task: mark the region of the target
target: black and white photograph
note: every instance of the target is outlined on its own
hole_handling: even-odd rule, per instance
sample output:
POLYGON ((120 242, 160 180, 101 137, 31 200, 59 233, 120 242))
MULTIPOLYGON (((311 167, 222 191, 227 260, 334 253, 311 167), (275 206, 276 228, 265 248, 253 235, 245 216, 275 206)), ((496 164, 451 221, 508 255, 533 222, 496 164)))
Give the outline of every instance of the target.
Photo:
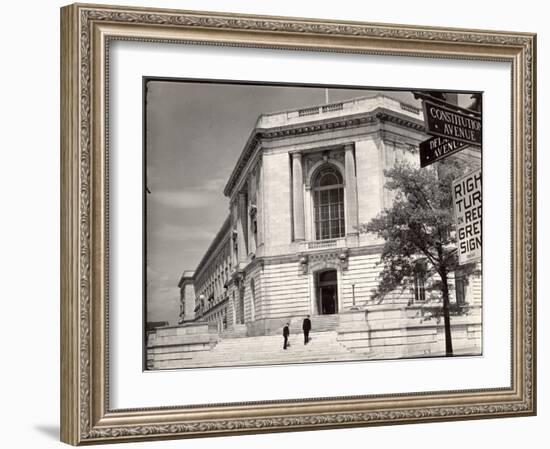
POLYGON ((144 78, 144 237, 145 247, 144 324, 145 368, 151 370, 222 367, 482 355, 481 178, 482 92, 437 91, 179 79, 144 78))
POLYGON ((550 187, 550 126, 550 90, 545 81, 550 73, 550 31, 546 3, 531 1, 498 3, 464 0, 447 8, 435 0, 381 2, 280 0, 138 0, 77 3, 55 0, 3 3, 2 138, 2 286, 3 295, 2 446, 6 448, 117 447, 132 449, 363 449, 373 447, 407 449, 517 449, 545 439, 550 421, 549 354, 550 328, 542 321, 550 312, 545 274, 550 271, 550 211, 543 204, 550 187))

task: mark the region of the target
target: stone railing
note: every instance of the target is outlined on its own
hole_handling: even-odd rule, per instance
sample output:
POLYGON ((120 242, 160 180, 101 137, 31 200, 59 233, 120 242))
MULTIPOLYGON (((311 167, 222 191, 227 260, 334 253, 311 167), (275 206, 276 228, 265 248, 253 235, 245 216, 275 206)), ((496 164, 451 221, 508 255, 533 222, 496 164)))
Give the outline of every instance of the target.
MULTIPOLYGON (((329 104, 322 106, 317 106, 301 109, 297 111, 299 117, 307 116, 312 115, 316 115, 324 113, 343 110, 344 105, 341 101, 340 103, 335 103, 329 104)), ((287 114, 288 117, 290 117, 297 112, 293 111, 287 114)))
POLYGON ((415 105, 400 101, 395 99, 381 94, 374 97, 360 97, 343 101, 321 105, 317 105, 294 110, 277 112, 268 114, 263 114, 260 118, 256 126, 260 128, 267 128, 308 122, 314 120, 333 118, 339 117, 350 114, 360 114, 374 111, 379 108, 399 112, 404 115, 418 119, 422 119, 422 110, 415 105))
POLYGON ((338 111, 343 110, 343 104, 342 102, 340 103, 335 103, 326 105, 321 107, 322 112, 324 113, 334 111, 338 111))
POLYGON ((297 111, 299 117, 319 114, 319 107, 311 107, 309 108, 301 109, 297 111))
POLYGON ((400 107, 402 110, 410 112, 415 114, 420 115, 421 109, 417 107, 413 106, 409 104, 400 102, 400 107))

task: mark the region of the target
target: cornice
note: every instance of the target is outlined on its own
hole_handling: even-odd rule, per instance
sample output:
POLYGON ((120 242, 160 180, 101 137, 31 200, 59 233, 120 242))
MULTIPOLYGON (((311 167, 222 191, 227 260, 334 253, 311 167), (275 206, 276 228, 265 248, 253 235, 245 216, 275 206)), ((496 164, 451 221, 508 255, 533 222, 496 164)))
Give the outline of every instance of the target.
POLYGON ((224 189, 224 195, 231 197, 234 189, 239 181, 242 172, 248 163, 258 145, 265 139, 278 139, 312 134, 329 131, 335 131, 363 126, 374 125, 378 123, 388 122, 398 126, 405 127, 422 133, 424 129, 423 121, 414 119, 386 108, 376 108, 375 110, 365 113, 341 116, 271 128, 254 128, 224 189))

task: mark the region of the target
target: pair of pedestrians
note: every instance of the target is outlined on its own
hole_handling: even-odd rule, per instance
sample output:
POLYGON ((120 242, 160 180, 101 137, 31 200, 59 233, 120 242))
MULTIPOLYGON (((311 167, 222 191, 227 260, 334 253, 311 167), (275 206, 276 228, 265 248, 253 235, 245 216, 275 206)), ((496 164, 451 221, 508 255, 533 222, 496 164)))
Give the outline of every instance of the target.
MULTIPOLYGON (((303 320, 302 328, 304 337, 304 345, 309 344, 309 335, 311 328, 311 324, 310 315, 306 315, 308 316, 303 320)), ((288 339, 290 335, 290 324, 287 322, 283 329, 283 336, 284 340, 283 347, 286 350, 289 345, 288 339)))

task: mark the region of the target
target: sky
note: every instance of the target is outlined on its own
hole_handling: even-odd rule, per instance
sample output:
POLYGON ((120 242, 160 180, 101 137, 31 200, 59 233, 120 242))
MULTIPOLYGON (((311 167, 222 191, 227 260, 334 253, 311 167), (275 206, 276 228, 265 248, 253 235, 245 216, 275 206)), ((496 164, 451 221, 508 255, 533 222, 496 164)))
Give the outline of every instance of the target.
MULTIPOLYGON (((147 251, 147 321, 167 321, 171 324, 177 324, 179 308, 179 290, 177 286, 183 270, 194 270, 229 212, 229 201, 223 194, 223 189, 260 114, 306 107, 325 103, 325 88, 305 87, 216 84, 172 80, 168 81, 153 80, 148 82, 146 98, 146 184, 151 193, 146 195, 147 251)), ((374 96, 380 92, 371 90, 330 88, 328 92, 329 103, 362 96, 374 96)), ((386 95, 420 106, 410 92, 385 91, 386 95)))

